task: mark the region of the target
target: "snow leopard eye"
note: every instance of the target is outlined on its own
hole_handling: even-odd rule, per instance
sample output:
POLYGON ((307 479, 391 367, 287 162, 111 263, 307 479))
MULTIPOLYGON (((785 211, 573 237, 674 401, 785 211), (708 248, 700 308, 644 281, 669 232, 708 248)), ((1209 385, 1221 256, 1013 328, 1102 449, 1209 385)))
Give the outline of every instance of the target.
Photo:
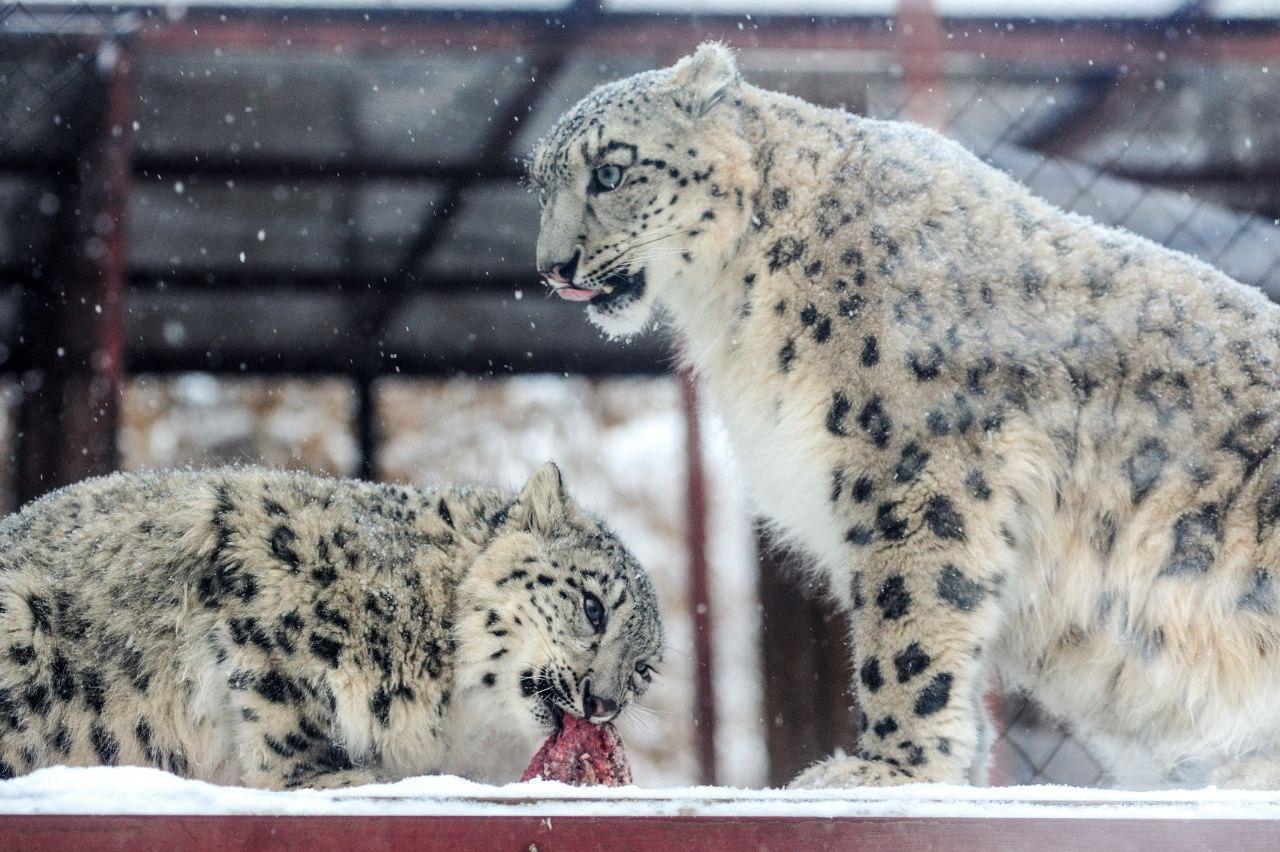
POLYGON ((598 633, 602 633, 604 629, 605 619, 605 613, 604 608, 599 598, 589 592, 584 593, 583 606, 584 612, 593 629, 598 633))
POLYGON ((597 192, 606 192, 614 190, 621 184, 623 173, 623 167, 613 164, 605 164, 594 168, 592 175, 592 189, 597 192))

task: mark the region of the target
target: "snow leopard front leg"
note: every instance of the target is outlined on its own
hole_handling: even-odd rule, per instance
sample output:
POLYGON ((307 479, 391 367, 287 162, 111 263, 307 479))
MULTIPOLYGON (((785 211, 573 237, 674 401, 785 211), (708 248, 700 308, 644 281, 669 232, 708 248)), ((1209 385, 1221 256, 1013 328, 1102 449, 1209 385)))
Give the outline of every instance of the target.
MULTIPOLYGON (((352 705, 352 700, 341 701, 325 672, 310 660, 319 652, 335 659, 343 647, 333 636, 312 632, 308 643, 301 629, 301 620, 295 612, 286 615, 281 624, 265 626, 255 618, 228 618, 226 636, 216 638, 228 689, 227 697, 233 722, 232 741, 244 785, 269 789, 332 789, 393 780, 366 748, 354 747, 345 737, 335 718, 342 704, 352 705)), ((340 681, 362 683, 364 679, 349 674, 340 681)), ((359 688, 351 692, 360 697, 359 688)))
POLYGON ((394 780, 372 760, 362 760, 344 747, 342 734, 337 729, 323 687, 275 668, 251 672, 242 669, 233 674, 232 689, 237 691, 238 718, 234 736, 243 784, 270 789, 333 789, 394 780))
POLYGON ((859 743, 855 756, 835 756, 811 766, 792 782, 793 787, 879 786, 918 782, 964 783, 981 744, 981 699, 987 680, 986 650, 1000 624, 1001 563, 1007 548, 981 500, 933 490, 865 504, 872 522, 852 524, 846 535, 845 589, 838 590, 850 609, 859 743))

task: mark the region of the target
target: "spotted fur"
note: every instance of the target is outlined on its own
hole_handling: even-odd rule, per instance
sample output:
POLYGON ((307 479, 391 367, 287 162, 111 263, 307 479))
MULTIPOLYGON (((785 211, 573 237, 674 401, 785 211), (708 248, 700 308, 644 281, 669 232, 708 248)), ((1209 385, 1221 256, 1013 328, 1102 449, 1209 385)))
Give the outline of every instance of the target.
POLYGON ((1280 784, 1280 606, 1271 581, 1280 562, 1280 312, 1263 295, 1184 255, 1054 208, 950 141, 916 125, 859 118, 745 84, 728 50, 708 44, 673 67, 602 86, 569 112, 534 153, 530 172, 543 197, 538 263, 544 269, 577 253, 574 287, 599 290, 586 312, 607 333, 623 336, 642 330, 659 304, 676 328, 731 436, 755 501, 780 532, 813 555, 834 596, 852 615, 854 687, 864 730, 857 755, 822 762, 797 779, 800 785, 890 784, 916 780, 959 782, 980 761, 981 697, 993 668, 1095 740, 1149 750, 1165 779, 1215 778, 1232 784, 1280 784), (597 162, 619 162, 627 164, 619 189, 591 195, 583 191, 597 162))
POLYGON ((187 777, 268 788, 333 787, 443 771, 493 781, 514 781, 559 712, 610 718, 645 691, 661 650, 661 625, 651 583, 620 542, 565 495, 559 471, 550 463, 536 471, 520 494, 467 486, 426 490, 243 468, 197 473, 128 474, 87 481, 47 496, 0 523, 0 778, 51 765, 133 764, 155 766, 187 777), (603 604, 605 617, 592 624, 583 604, 590 597, 603 604))

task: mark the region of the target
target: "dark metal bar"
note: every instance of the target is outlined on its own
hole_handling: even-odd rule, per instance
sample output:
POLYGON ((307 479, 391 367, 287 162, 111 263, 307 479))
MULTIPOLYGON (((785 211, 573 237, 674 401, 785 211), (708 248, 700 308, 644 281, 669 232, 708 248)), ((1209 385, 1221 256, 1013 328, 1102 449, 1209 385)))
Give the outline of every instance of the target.
POLYGON ((61 485, 114 470, 117 465, 116 431, 119 396, 125 363, 124 306, 126 287, 126 205, 130 186, 132 58, 118 42, 105 42, 100 48, 99 67, 105 67, 104 110, 94 134, 78 162, 78 170, 60 221, 59 252, 50 265, 48 280, 27 293, 22 332, 27 370, 22 377, 22 397, 19 409, 16 494, 19 504, 61 485))
POLYGON ((715 785, 717 776, 716 741, 716 723, 717 719, 714 668, 713 618, 707 556, 707 496, 701 440, 700 415, 696 381, 690 372, 682 371, 679 376, 683 419, 685 424, 686 503, 686 536, 689 564, 689 580, 691 615, 694 625, 695 741, 702 784, 715 785))
POLYGON ((1120 95, 1130 93, 1131 81, 1136 78, 1131 75, 1122 78, 1118 70, 1111 70, 1106 76, 1081 82, 1086 89, 1077 100, 1058 107, 1052 116, 1034 131, 1017 140, 1019 145, 1046 153, 1061 154, 1071 151, 1082 141, 1097 131, 1108 108, 1117 103, 1120 95))
MULTIPOLYGON (((382 288, 391 276, 353 270, 338 270, 331 273, 312 273, 287 270, 252 270, 241 267, 214 269, 206 271, 135 271, 130 275, 129 288, 139 292, 157 291, 176 292, 187 290, 200 293, 219 292, 250 292, 285 288, 298 292, 341 294, 357 297, 368 292, 372 284, 382 288)), ((418 278, 405 284, 401 292, 447 296, 464 296, 481 294, 510 295, 519 288, 531 294, 546 292, 531 265, 529 272, 522 274, 483 274, 451 274, 446 277, 418 278)), ((24 281, 23 270, 0 270, 0 280, 24 281)))
MULTIPOLYGON (((430 161, 398 161, 348 156, 278 157, 269 155, 237 154, 215 151, 184 154, 150 152, 139 154, 133 165, 135 177, 156 180, 204 178, 216 182, 228 180, 247 181, 319 180, 323 179, 419 181, 424 182, 460 180, 518 180, 522 175, 520 164, 513 158, 488 162, 468 161, 453 163, 430 161)), ((0 173, 54 176, 74 165, 70 160, 31 150, 0 150, 0 173)))
POLYGON ((1273 164, 1258 165, 1211 164, 1203 167, 1159 168, 1146 169, 1128 166, 1113 167, 1105 169, 1108 175, 1142 184, 1180 188, 1189 187, 1207 187, 1237 189, 1246 189, 1263 185, 1280 185, 1280 167, 1273 164))
POLYGON ((184 178, 196 176, 217 180, 278 180, 332 178, 411 181, 448 181, 517 180, 522 176, 522 168, 514 158, 447 163, 437 162, 397 162, 384 159, 348 157, 280 159, 220 153, 202 153, 197 157, 178 155, 149 155, 139 160, 136 168, 141 175, 148 177, 184 178))
MULTIPOLYGON (((573 373, 598 376, 668 375, 673 363, 667 339, 659 335, 645 335, 626 346, 609 345, 600 340, 578 313, 544 300, 538 282, 519 277, 466 279, 418 282, 398 316, 427 322, 435 310, 469 317, 495 311, 537 319, 538 333, 486 334, 472 344, 425 329, 388 331, 387 343, 395 349, 369 365, 360 359, 365 338, 355 317, 368 289, 360 276, 322 275, 283 281, 268 271, 246 275, 135 276, 127 295, 132 306, 126 325, 128 370, 165 373, 200 371, 229 374, 384 375, 395 373, 424 376, 447 376, 451 371, 479 375, 518 373, 573 373), (254 300, 277 307, 267 315, 249 308, 254 300), (182 338, 170 338, 170 327, 181 328, 182 338), (518 288, 526 293, 523 302, 512 297, 518 288)), ((18 344, 0 372, 21 372, 39 367, 38 354, 18 344)), ((31 295, 44 294, 44 285, 25 270, 12 269, 9 276, 0 273, 0 284, 20 284, 31 295)), ((37 317, 49 316, 43 302, 35 306, 37 317)))
MULTIPOLYGON (((1112 117, 1132 108, 1135 101, 1146 96, 1145 86, 1149 81, 1144 73, 1135 73, 1127 65, 1100 68, 1098 74, 1081 81, 1088 89, 1077 102, 1060 107, 1055 115, 1035 132, 1019 140, 1018 144, 1050 154, 1068 156, 1095 135, 1112 117)), ((1190 55, 1198 62, 1203 62, 1205 50, 1212 51, 1217 40, 1205 42, 1196 28, 1205 24, 1204 9, 1208 0, 1186 0, 1162 20, 1148 24, 1148 34, 1135 40, 1135 48, 1142 46, 1145 52, 1165 50, 1176 61, 1179 56, 1190 55), (1188 37, 1168 43, 1165 38, 1168 32, 1185 32, 1188 37)))
MULTIPOLYGON (((628 347, 612 346, 588 357, 561 353, 526 358, 477 352, 464 354, 401 353, 398 359, 380 366, 377 375, 429 377, 527 375, 531 374, 574 375, 607 378, 666 376, 671 374, 670 354, 664 349, 629 353, 628 347)), ((254 354, 234 351, 210 354, 202 351, 183 350, 175 351, 156 348, 128 354, 127 365, 129 374, 167 374, 203 372, 221 375, 324 376, 352 376, 356 368, 350 355, 329 350, 295 354, 254 354)))
POLYGON ((380 473, 377 455, 379 427, 378 427, 375 377, 365 373, 358 373, 354 379, 356 394, 355 415, 358 451, 356 477, 369 481, 377 481, 380 473))
MULTIPOLYGON (((135 178, 161 175, 186 180, 199 178, 213 181, 294 180, 345 180, 446 181, 467 177, 476 181, 516 181, 523 171, 513 159, 484 166, 469 164, 350 163, 340 160, 264 159, 239 161, 235 159, 166 157, 158 161, 149 156, 137 158, 134 170, 135 178)), ((1262 184, 1280 183, 1280 169, 1268 164, 1211 163, 1203 166, 1146 169, 1124 166, 1104 169, 1113 176, 1138 183, 1187 189, 1194 192, 1203 189, 1251 190, 1262 184)), ((1092 94, 1062 110, 1059 115, 1016 142, 1021 146, 1047 153, 1059 153, 1072 149, 1077 139, 1087 139, 1103 120, 1098 111, 1107 108, 1094 97, 1114 94, 1120 77, 1110 75, 1086 80, 1092 94)), ((75 168, 72 162, 47 158, 37 152, 0 152, 0 174, 31 175, 59 178, 75 168)), ((236 286, 235 281, 246 273, 238 268, 210 272, 212 286, 236 286)), ((288 280, 334 282, 338 276, 319 276, 289 271, 288 280)), ((483 286, 488 277, 477 275, 472 279, 461 279, 462 287, 483 286)), ((0 276, 12 277, 14 271, 0 269, 0 276)), ((179 278, 194 279, 193 273, 178 273, 179 278)), ((531 270, 526 285, 537 281, 531 270)), ((146 277, 144 273, 134 272, 135 280, 146 277)), ((369 279, 363 275, 360 287, 369 279)))
MULTIPOLYGON (((379 436, 378 407, 375 384, 378 355, 378 341, 368 338, 369 333, 376 330, 365 327, 364 351, 353 377, 356 396, 354 413, 357 449, 356 477, 368 481, 378 481, 380 472, 378 453, 379 436)), ((345 229, 341 266, 344 277, 351 277, 352 271, 361 268, 362 249, 356 224, 356 188, 349 186, 341 196, 340 221, 345 229)), ((360 124, 355 93, 350 86, 345 86, 340 100, 341 118, 340 123, 348 137, 348 148, 360 158, 366 145, 360 124)), ((377 310, 376 302, 377 296, 357 291, 356 301, 362 316, 377 310)))

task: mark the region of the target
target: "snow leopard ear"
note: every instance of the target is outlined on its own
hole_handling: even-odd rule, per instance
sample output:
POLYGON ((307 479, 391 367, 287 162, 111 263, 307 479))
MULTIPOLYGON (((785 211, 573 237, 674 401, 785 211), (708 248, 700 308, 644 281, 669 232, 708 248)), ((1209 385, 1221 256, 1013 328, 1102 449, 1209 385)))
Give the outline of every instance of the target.
POLYGON ((736 91, 740 79, 733 54, 725 45, 709 41, 699 46, 695 53, 680 60, 674 67, 675 91, 672 98, 677 105, 695 119, 703 117, 736 91))
POLYGON ((518 502, 522 507, 530 529, 547 532, 567 517, 567 497, 561 472, 555 463, 549 461, 537 468, 531 475, 519 495, 518 502))

